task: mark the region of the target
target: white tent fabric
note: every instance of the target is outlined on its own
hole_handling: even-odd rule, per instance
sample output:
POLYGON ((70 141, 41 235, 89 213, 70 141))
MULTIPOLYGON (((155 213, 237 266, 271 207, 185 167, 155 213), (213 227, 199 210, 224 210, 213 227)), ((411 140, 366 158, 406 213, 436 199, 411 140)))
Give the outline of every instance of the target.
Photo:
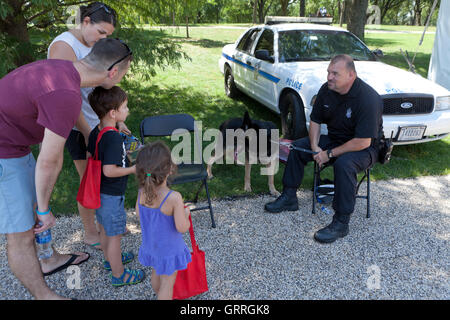
POLYGON ((428 79, 433 81, 450 90, 450 0, 441 0, 437 23, 435 39, 428 72, 428 79))

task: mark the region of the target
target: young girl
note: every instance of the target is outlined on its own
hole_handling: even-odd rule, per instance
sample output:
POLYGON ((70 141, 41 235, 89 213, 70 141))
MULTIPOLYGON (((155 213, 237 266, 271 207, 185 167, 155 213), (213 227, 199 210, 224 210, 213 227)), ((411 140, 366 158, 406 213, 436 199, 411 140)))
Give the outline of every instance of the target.
POLYGON ((191 254, 184 241, 182 236, 190 227, 189 217, 190 211, 185 209, 181 194, 168 188, 167 183, 168 176, 177 168, 171 159, 171 151, 161 140, 142 147, 136 159, 136 173, 139 185, 139 192, 136 205, 136 211, 140 218, 142 233, 142 244, 139 251, 139 260, 142 265, 153 267, 151 279, 152 287, 156 293, 158 300, 171 300, 176 277, 178 270, 186 269, 188 264, 191 260, 191 254))

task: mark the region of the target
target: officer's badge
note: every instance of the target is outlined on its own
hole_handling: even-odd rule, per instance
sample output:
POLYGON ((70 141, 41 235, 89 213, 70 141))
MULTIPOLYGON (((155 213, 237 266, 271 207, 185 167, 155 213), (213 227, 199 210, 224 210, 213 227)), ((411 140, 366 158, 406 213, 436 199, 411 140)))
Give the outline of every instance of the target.
POLYGON ((348 108, 346 114, 346 116, 349 120, 351 118, 352 112, 351 108, 348 108))

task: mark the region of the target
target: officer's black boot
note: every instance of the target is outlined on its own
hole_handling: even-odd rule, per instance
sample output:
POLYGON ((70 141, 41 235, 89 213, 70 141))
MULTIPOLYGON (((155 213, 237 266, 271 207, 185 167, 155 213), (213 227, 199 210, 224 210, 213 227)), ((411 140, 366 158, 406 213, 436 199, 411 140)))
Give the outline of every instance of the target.
POLYGON ((346 236, 349 232, 348 219, 340 219, 346 222, 341 222, 338 218, 338 214, 335 214, 332 221, 330 225, 318 231, 314 235, 314 239, 321 243, 331 243, 338 239, 338 238, 342 238, 346 236))
POLYGON ((298 200, 296 194, 296 188, 285 188, 282 193, 275 201, 267 203, 265 206, 265 210, 272 213, 278 213, 284 211, 297 211, 298 209, 298 200))

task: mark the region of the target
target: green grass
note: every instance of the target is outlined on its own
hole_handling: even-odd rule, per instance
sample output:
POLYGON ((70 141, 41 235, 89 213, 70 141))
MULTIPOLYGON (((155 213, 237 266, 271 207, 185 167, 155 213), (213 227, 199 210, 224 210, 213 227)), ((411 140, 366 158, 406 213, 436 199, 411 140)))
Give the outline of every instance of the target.
POLYGON ((374 49, 378 48, 382 49, 385 56, 382 60, 383 62, 408 70, 408 65, 400 50, 402 50, 405 54, 407 50, 411 61, 416 53, 415 61, 413 62, 417 73, 424 77, 427 77, 429 63, 434 42, 434 34, 426 34, 424 37, 423 42, 419 47, 419 44, 422 34, 405 34, 383 33, 366 33, 365 40, 370 49, 374 49))
MULTIPOLYGON (((397 25, 366 25, 365 28, 366 31, 369 30, 394 31, 401 31, 414 32, 418 32, 423 33, 425 27, 423 26, 417 26, 397 25)), ((436 30, 436 26, 429 26, 426 31, 429 32, 435 32, 436 30)))
MULTIPOLYGON (((191 57, 191 61, 182 61, 182 66, 180 70, 169 67, 164 70, 159 70, 156 76, 147 81, 142 80, 138 75, 129 74, 120 85, 127 91, 129 98, 130 115, 126 123, 136 136, 139 136, 139 123, 146 116, 175 113, 189 113, 197 120, 203 122, 203 130, 210 128, 217 128, 225 119, 242 116, 245 110, 249 111, 251 116, 258 119, 272 120, 280 126, 279 118, 260 104, 245 96, 235 101, 226 97, 223 87, 223 77, 218 68, 218 61, 222 48, 225 44, 234 42, 243 31, 239 29, 204 28, 190 28, 190 39, 185 39, 185 28, 167 28, 168 35, 180 43, 184 51, 191 57)), ((405 178, 426 175, 445 175, 450 173, 449 161, 450 157, 450 137, 441 141, 405 146, 394 147, 393 158, 389 164, 382 166, 378 164, 373 168, 373 179, 405 178)), ((398 48, 406 50, 411 53, 415 51, 420 38, 420 34, 406 34, 368 33, 365 40, 371 49, 380 48, 385 52, 384 62, 408 69, 398 48)), ((78 178, 73 164, 66 151, 64 165, 53 194, 52 205, 55 212, 66 213, 77 212, 75 199, 78 186, 78 178)), ((245 194, 244 189, 244 167, 236 165, 214 165, 213 169, 214 177, 209 183, 210 191, 213 198, 231 197, 245 194)), ((434 35, 427 35, 414 64, 421 75, 426 75, 434 35)), ((252 194, 268 193, 267 177, 260 175, 260 166, 252 166, 252 194)), ((126 199, 126 207, 134 207, 137 188, 135 178, 130 176, 126 199)), ((183 186, 174 186, 188 199, 192 197, 197 187, 190 184, 183 186)), ((312 163, 306 167, 305 179, 302 187, 310 189, 312 182, 312 163)), ((280 169, 275 178, 275 183, 278 190, 282 189, 281 179, 284 168, 281 164, 280 169)), ((199 195, 203 200, 206 196, 204 191, 199 195)))

